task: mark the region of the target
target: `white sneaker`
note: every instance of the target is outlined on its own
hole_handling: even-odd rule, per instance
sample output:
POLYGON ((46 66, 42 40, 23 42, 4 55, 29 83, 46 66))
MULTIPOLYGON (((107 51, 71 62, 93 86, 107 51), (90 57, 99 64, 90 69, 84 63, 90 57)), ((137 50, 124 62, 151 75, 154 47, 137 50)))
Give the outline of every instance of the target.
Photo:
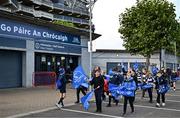
POLYGON ((160 104, 158 103, 156 103, 156 107, 160 107, 160 104))
POLYGON ((165 105, 165 103, 162 103, 163 108, 165 105))
POLYGON ((55 105, 59 108, 61 108, 61 105, 57 103, 55 105))

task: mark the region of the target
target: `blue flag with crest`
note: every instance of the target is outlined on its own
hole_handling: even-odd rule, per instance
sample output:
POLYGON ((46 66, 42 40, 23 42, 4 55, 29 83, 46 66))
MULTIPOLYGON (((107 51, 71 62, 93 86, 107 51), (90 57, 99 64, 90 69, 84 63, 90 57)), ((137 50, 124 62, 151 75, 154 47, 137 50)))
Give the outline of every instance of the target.
POLYGON ((89 102, 91 98, 92 98, 94 94, 94 90, 93 90, 81 98, 81 103, 83 104, 83 108, 86 110, 88 110, 90 105, 89 102))
POLYGON ((136 72, 137 71, 139 66, 137 62, 137 60, 133 66, 133 68, 136 72))
POLYGON ((77 88, 81 85, 88 88, 87 79, 88 81, 88 79, 83 70, 81 66, 79 66, 74 70, 73 74, 73 78, 72 85, 74 88, 77 88))
POLYGON ((158 72, 158 68, 155 66, 153 66, 151 72, 152 70, 153 75, 155 76, 158 72))

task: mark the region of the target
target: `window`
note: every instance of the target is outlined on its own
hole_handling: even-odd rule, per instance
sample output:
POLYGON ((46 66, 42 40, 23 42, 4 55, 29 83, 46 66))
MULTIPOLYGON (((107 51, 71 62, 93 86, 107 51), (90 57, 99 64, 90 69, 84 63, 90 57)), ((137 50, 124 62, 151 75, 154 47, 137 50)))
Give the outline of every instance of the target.
POLYGON ((115 69, 113 68, 118 67, 119 71, 122 72, 123 65, 124 67, 126 72, 128 69, 128 62, 107 62, 107 73, 110 71, 108 70, 115 69))
POLYGON ((130 68, 134 69, 133 66, 137 63, 138 65, 138 70, 140 71, 144 68, 146 67, 146 63, 145 62, 130 62, 130 68))

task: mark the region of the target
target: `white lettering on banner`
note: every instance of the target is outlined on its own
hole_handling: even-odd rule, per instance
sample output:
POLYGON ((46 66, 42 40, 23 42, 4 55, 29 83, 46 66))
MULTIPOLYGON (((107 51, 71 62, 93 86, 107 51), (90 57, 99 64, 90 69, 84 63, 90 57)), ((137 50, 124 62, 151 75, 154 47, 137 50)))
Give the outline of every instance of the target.
MULTIPOLYGON (((40 38, 44 38, 48 40, 49 39, 56 41, 66 42, 71 43, 78 43, 79 45, 80 41, 78 37, 70 36, 72 35, 68 35, 65 33, 61 33, 60 31, 60 33, 56 31, 50 30, 39 28, 29 27, 25 25, 21 24, 1 23, 1 19, 0 21, 0 32, 6 33, 10 33, 10 35, 16 35, 21 37, 21 35, 25 35, 22 37, 26 36, 24 37, 38 38, 36 39, 40 38), (68 38, 72 38, 72 39, 70 42, 68 38)), ((61 46, 60 48, 62 48, 61 46)))
POLYGON ((2 31, 6 31, 11 32, 11 27, 10 26, 6 26, 6 24, 1 24, 1 29, 2 31))
POLYGON ((53 33, 54 34, 51 34, 47 32, 43 32, 42 35, 45 39, 46 38, 55 39, 60 41, 67 42, 68 40, 67 36, 57 35, 53 33))
POLYGON ((17 33, 27 35, 31 35, 31 30, 25 29, 24 27, 20 27, 14 26, 14 32, 17 33))
POLYGON ((39 32, 35 30, 33 32, 33 36, 36 36, 41 37, 41 32, 39 32))

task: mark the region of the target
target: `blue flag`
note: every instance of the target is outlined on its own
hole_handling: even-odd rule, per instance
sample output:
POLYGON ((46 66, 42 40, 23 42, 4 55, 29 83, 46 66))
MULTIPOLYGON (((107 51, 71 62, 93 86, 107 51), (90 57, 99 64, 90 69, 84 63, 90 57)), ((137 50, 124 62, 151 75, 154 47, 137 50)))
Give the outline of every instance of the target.
POLYGON ((121 94, 121 92, 124 88, 124 86, 120 86, 109 83, 109 90, 111 93, 114 98, 115 96, 115 99, 119 99, 119 97, 121 94))
POLYGON ((118 89, 118 85, 113 84, 109 83, 109 91, 116 90, 118 89))
POLYGON ((94 90, 93 90, 81 98, 81 103, 83 104, 83 108, 86 110, 88 110, 90 105, 89 102, 91 98, 92 98, 94 94, 94 90))
POLYGON ((127 67, 123 65, 125 64, 122 62, 121 64, 122 70, 123 72, 127 72, 127 67))
POLYGON ((142 89, 143 83, 138 83, 138 89, 142 89))
POLYGON ((62 84, 60 79, 57 79, 56 84, 56 89, 61 89, 62 84))
MULTIPOLYGON (((74 88, 78 88, 79 86, 83 84, 84 85, 84 83, 87 83, 87 79, 88 79, 83 70, 81 66, 79 66, 74 70, 73 75, 73 79, 72 84, 74 88)), ((88 84, 85 85, 86 87, 87 85, 88 84)))
POLYGON ((153 87, 153 85, 151 84, 144 84, 146 85, 142 85, 141 88, 143 90, 148 89, 153 87))
POLYGON ((136 60, 136 62, 133 66, 133 68, 136 72, 137 71, 139 66, 137 62, 136 60))
POLYGON ((90 87, 89 86, 89 84, 87 83, 83 83, 80 85, 86 88, 90 87))
POLYGON ((106 80, 109 81, 110 80, 110 76, 109 75, 105 75, 106 80))
POLYGON ((171 88, 167 85, 159 85, 159 88, 158 93, 163 94, 167 92, 169 92, 167 91, 171 88))
POLYGON ((108 72, 108 76, 109 74, 111 76, 113 73, 112 69, 111 68, 108 72))
POLYGON ((154 66, 153 65, 151 72, 152 70, 153 75, 156 75, 158 72, 158 68, 154 66))
POLYGON ((121 90, 120 93, 121 95, 129 97, 134 97, 134 92, 133 91, 121 90))
POLYGON ((172 81, 175 82, 179 80, 180 80, 180 77, 175 77, 177 78, 172 78, 172 81))

